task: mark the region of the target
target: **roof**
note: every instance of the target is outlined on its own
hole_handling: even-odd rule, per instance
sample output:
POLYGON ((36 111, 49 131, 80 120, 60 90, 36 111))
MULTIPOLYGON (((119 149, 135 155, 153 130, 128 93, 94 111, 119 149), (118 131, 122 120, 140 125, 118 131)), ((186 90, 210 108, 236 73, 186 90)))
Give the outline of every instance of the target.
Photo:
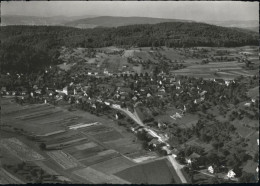
POLYGON ((200 155, 194 152, 189 156, 188 157, 188 158, 195 159, 195 158, 199 158, 200 156, 200 155))

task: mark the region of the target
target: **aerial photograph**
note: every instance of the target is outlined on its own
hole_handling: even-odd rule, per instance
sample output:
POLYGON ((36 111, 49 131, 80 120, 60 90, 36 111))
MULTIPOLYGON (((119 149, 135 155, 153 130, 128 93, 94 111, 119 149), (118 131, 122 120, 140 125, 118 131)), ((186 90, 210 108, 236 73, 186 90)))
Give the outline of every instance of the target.
POLYGON ((225 1, 65 1, 1 1, 0 60, 0 112, 0 184, 54 183, 63 184, 211 184, 236 183, 257 183, 259 179, 259 46, 259 2, 225 1))

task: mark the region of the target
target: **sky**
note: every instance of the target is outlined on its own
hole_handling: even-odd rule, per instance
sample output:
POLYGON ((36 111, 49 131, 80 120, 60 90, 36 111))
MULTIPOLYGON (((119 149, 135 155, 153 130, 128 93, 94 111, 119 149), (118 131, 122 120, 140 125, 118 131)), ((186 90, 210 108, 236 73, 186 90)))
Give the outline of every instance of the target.
POLYGON ((18 15, 41 16, 58 16, 62 15, 71 16, 94 15, 101 16, 120 16, 129 17, 133 16, 144 17, 171 18, 175 19, 200 20, 212 20, 216 21, 239 20, 259 20, 259 3, 257 2, 222 1, 189 1, 160 1, 162 2, 154 1, 89 1, 79 1, 75 2, 69 1, 22 1, 10 1, 8 2, 1 2, 1 15, 18 15))

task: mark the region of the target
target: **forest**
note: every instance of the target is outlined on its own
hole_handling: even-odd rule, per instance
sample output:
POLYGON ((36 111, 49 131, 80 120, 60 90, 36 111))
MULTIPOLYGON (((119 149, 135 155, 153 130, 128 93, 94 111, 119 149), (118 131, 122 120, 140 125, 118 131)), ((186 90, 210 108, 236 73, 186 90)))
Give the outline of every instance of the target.
POLYGON ((227 28, 201 23, 193 23, 173 22, 171 23, 162 23, 151 25, 135 25, 123 26, 115 28, 108 28, 80 29, 70 27, 54 26, 2 26, 0 35, 1 43, 0 55, 1 67, 2 72, 18 72, 29 73, 41 69, 45 66, 54 65, 59 63, 58 57, 60 47, 64 46, 73 48, 74 47, 96 48, 109 46, 132 47, 156 47, 160 46, 173 47, 193 47, 197 46, 220 47, 235 47, 249 45, 258 45, 258 33, 247 31, 240 29, 227 28))

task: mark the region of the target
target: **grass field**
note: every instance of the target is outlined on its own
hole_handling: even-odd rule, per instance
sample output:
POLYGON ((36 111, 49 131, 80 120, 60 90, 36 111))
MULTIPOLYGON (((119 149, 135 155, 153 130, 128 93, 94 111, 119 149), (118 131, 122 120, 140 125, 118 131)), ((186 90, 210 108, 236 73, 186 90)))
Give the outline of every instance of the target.
POLYGON ((106 184, 104 183, 113 184, 125 184, 130 183, 117 177, 112 175, 107 175, 103 173, 93 169, 89 167, 83 169, 74 171, 73 173, 93 183, 94 184, 106 184))
POLYGON ((112 131, 113 129, 109 127, 107 127, 103 125, 95 125, 97 126, 92 126, 85 128, 81 129, 82 132, 85 133, 92 135, 97 135, 95 134, 102 133, 112 131))
POLYGON ((249 71, 243 69, 242 66, 244 66, 244 64, 238 63, 234 61, 235 62, 211 62, 207 64, 201 65, 202 64, 197 64, 189 66, 186 68, 173 71, 176 75, 184 75, 198 77, 202 77, 207 79, 218 78, 229 79, 233 79, 241 75, 246 76, 252 76, 253 74, 249 71), (216 75, 213 74, 216 72, 216 75))
POLYGON ((121 138, 123 139, 112 140, 114 141, 103 142, 111 148, 116 150, 123 154, 129 154, 134 153, 138 151, 141 151, 142 149, 142 147, 140 143, 133 142, 131 139, 132 138, 121 138))
POLYGON ((174 178, 170 169, 174 169, 173 168, 168 166, 167 161, 168 160, 164 159, 145 164, 141 164, 133 167, 131 167, 120 172, 116 173, 117 176, 126 180, 134 184, 168 184, 179 183, 174 178))
POLYGON ((117 172, 121 171, 125 169, 133 166, 136 165, 136 164, 122 156, 120 156, 115 158, 90 166, 94 169, 97 170, 106 174, 113 174, 117 172))
POLYGON ((123 138, 123 136, 118 132, 114 130, 112 131, 99 133, 94 135, 95 139, 96 139, 102 142, 106 142, 121 139, 119 138, 123 138))

